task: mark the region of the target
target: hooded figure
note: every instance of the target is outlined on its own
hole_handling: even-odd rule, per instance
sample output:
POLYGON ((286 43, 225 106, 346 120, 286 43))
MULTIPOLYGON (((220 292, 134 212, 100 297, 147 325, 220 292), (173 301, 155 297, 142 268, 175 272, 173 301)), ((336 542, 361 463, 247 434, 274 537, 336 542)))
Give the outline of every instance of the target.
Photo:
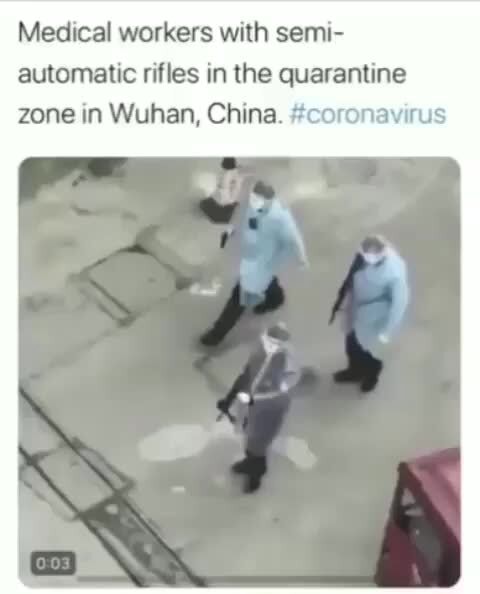
MULTIPOLYGON (((304 267, 308 266, 307 258, 303 239, 290 211, 277 200, 273 188, 261 182, 257 182, 250 197, 249 204, 236 229, 231 230, 230 234, 238 230, 240 243, 240 260, 239 281, 234 287, 228 302, 215 324, 201 339, 203 346, 217 346, 236 323, 247 308, 254 308, 254 313, 261 314, 273 311, 282 306, 285 299, 283 290, 278 281, 277 274, 289 258, 296 257, 304 267)), ((225 233, 221 240, 224 247, 229 235, 225 233)))
POLYGON ((340 290, 332 312, 331 323, 340 309, 344 311, 346 338, 345 345, 348 362, 348 367, 334 375, 335 381, 339 383, 350 382, 359 383, 363 392, 369 392, 375 388, 384 365, 380 358, 381 346, 389 343, 402 322, 409 303, 410 295, 406 263, 389 243, 382 236, 369 236, 362 242, 361 247, 340 290))
POLYGON ((238 167, 236 159, 231 157, 227 157, 222 160, 221 167, 221 171, 218 178, 216 188, 212 196, 204 199, 200 203, 200 208, 210 221, 216 224, 229 224, 239 200, 239 196, 242 185, 242 176, 238 167))
POLYGON ((233 473, 245 475, 244 491, 251 494, 260 487, 262 477, 267 473, 267 457, 269 449, 280 430, 290 407, 290 390, 298 383, 301 373, 292 351, 289 332, 282 322, 266 330, 256 345, 243 371, 236 380, 227 396, 217 403, 217 408, 231 419, 243 433, 245 438, 245 458, 232 466, 233 473), (229 409, 235 403, 237 408, 235 417, 230 416, 229 409))

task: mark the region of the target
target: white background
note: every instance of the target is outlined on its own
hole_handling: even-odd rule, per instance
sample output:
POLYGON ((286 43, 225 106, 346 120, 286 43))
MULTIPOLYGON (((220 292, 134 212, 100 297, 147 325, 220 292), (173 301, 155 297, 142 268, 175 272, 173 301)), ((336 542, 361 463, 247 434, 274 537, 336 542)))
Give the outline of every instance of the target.
POLYGON ((232 154, 250 156, 452 156, 460 163, 462 175, 463 271, 462 301, 463 313, 463 382, 462 403, 464 525, 462 590, 478 591, 478 541, 479 463, 475 453, 480 393, 478 377, 479 293, 480 186, 479 181, 480 86, 478 76, 480 5, 473 2, 271 2, 162 2, 50 3, 41 1, 0 4, 1 81, 0 86, 0 160, 2 197, 1 268, 2 361, 0 379, 2 383, 2 527, 0 564, 5 592, 24 587, 17 583, 16 542, 17 473, 16 452, 17 368, 17 168, 22 159, 32 156, 172 156, 232 154), (23 104, 78 105, 83 99, 92 104, 104 104, 110 100, 158 101, 165 104, 189 104, 193 99, 200 107, 218 98, 249 103, 274 104, 285 110, 293 99, 308 99, 310 103, 402 106, 404 102, 418 106, 447 107, 449 114, 448 125, 436 127, 321 127, 317 126, 241 127, 210 126, 206 128, 148 127, 16 126, 16 108, 23 104), (409 73, 407 85, 394 87, 303 87, 293 91, 284 86, 196 86, 148 87, 24 87, 16 84, 16 70, 23 64, 99 65, 119 61, 134 65, 169 60, 183 66, 198 66, 208 60, 225 65, 243 59, 259 66, 304 65, 355 65, 373 61, 380 65, 405 67, 409 73), (338 43, 327 45, 281 45, 195 44, 89 45, 17 45, 18 18, 57 25, 69 20, 93 24, 111 20, 118 24, 161 24, 165 19, 187 24, 225 24, 256 19, 271 28, 281 24, 322 24, 329 19, 346 32, 338 43))

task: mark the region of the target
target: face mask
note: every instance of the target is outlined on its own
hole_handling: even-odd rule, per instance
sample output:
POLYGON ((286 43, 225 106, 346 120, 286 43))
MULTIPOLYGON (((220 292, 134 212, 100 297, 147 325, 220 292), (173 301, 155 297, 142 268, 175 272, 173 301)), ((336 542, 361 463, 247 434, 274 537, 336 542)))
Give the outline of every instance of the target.
POLYGON ((250 204, 251 208, 257 211, 261 211, 265 209, 265 200, 259 196, 255 194, 251 194, 250 199, 250 204))
POLYGON ((373 266, 377 265, 379 263, 384 259, 385 255, 383 252, 379 253, 363 252, 362 250, 361 254, 364 260, 368 265, 373 266))

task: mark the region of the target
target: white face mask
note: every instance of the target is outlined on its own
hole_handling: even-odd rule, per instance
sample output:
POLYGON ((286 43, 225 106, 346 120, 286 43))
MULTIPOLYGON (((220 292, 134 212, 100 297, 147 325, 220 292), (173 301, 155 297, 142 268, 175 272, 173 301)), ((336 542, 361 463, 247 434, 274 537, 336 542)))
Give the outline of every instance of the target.
POLYGON ((361 251, 361 254, 366 263, 371 266, 374 266, 378 264, 384 259, 385 255, 384 251, 379 253, 365 252, 361 251))
POLYGON ((257 211, 260 211, 265 209, 265 199, 261 197, 256 194, 252 193, 250 196, 250 204, 251 208, 257 211))

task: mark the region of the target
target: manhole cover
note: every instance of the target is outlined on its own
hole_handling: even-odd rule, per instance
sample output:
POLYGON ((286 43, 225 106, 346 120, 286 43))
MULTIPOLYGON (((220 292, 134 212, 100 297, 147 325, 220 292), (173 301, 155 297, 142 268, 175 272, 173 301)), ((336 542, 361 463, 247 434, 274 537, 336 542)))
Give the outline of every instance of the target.
POLYGON ((139 312, 150 306, 157 301, 168 297, 175 292, 175 277, 152 257, 146 254, 127 252, 118 252, 93 268, 89 272, 89 278, 100 287, 112 299, 130 312, 139 312))

